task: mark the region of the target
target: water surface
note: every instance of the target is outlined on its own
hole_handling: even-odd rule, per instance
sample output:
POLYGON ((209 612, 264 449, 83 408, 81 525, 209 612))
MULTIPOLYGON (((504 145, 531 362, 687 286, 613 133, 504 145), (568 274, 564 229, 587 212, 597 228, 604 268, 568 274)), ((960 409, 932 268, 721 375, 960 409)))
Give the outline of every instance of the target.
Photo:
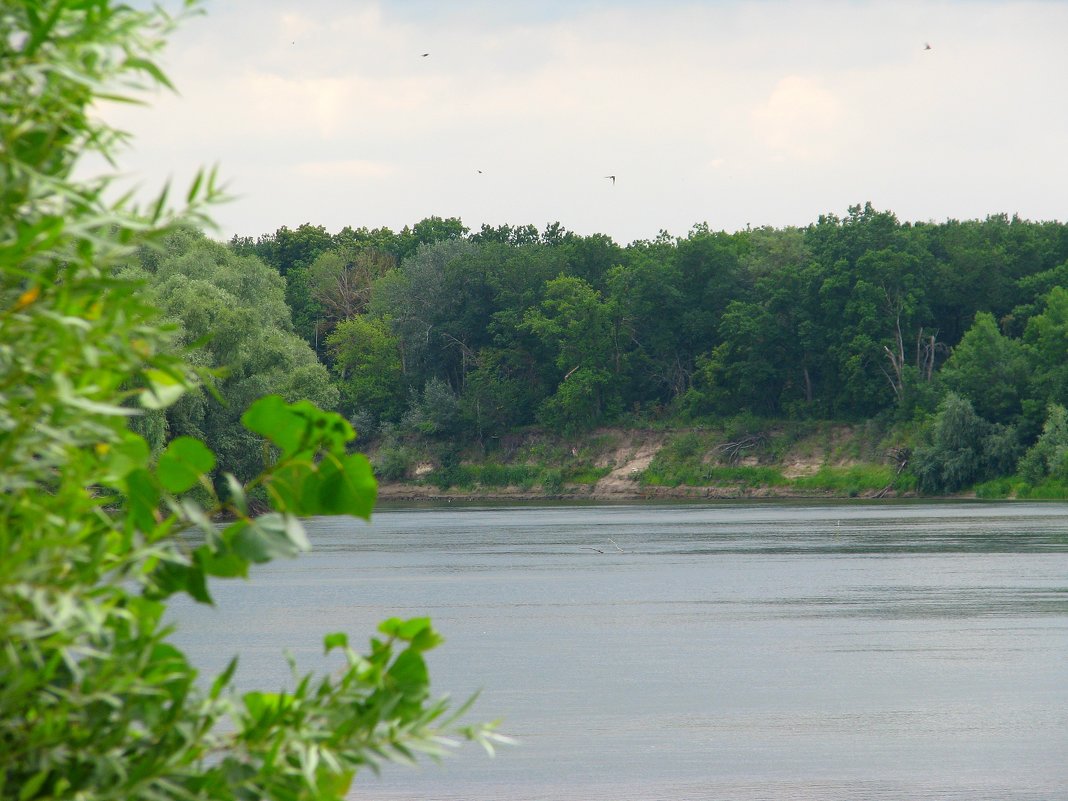
POLYGON ((477 801, 711 799, 943 799, 1068 800, 1068 507, 1062 504, 718 504, 411 508, 378 511, 372 526, 345 518, 310 521, 313 554, 256 569, 253 581, 215 583, 216 610, 178 608, 179 640, 196 663, 213 672, 241 653, 240 684, 269 690, 289 682, 284 647, 308 670, 330 667, 321 657, 322 634, 340 629, 362 642, 383 617, 430 615, 448 641, 429 656, 435 688, 460 699, 481 688, 475 718, 505 717, 503 729, 523 742, 491 759, 471 747, 441 766, 393 769, 358 780, 353 798, 477 801))

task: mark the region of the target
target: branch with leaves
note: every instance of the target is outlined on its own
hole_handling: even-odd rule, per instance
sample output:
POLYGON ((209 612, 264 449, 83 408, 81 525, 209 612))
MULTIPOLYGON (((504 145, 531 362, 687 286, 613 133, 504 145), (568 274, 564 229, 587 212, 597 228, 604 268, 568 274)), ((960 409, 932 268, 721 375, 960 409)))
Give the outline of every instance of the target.
POLYGON ((139 284, 119 277, 120 266, 140 247, 155 247, 177 224, 205 222, 207 206, 221 196, 212 172, 196 177, 178 210, 170 209, 166 190, 145 209, 104 197, 111 181, 76 181, 75 163, 87 151, 112 159, 124 135, 90 116, 96 100, 137 101, 138 90, 169 83, 152 61, 175 22, 158 8, 145 11, 109 0, 15 0, 0 7, 0 314, 0 704, 0 799, 169 800, 342 799, 357 771, 387 760, 440 755, 460 739, 500 742, 492 726, 462 726, 443 700, 430 699, 424 653, 442 641, 426 619, 385 621, 363 656, 340 634, 327 634, 324 646, 343 655, 342 672, 329 678, 298 677, 293 692, 235 694, 231 684, 236 662, 205 689, 163 622, 168 600, 181 591, 210 604, 209 580, 247 576, 251 565, 308 550, 301 516, 319 514, 370 515, 377 489, 366 459, 347 450, 355 432, 341 416, 269 396, 253 404, 242 418, 247 429, 266 438, 267 467, 247 484, 224 475, 221 495, 209 476, 216 468, 216 455, 199 439, 178 436, 154 459, 146 440, 129 429, 130 420, 173 404, 198 383, 198 371, 170 351, 157 311, 142 300, 139 284), (254 515, 248 496, 265 493, 272 511, 254 515))

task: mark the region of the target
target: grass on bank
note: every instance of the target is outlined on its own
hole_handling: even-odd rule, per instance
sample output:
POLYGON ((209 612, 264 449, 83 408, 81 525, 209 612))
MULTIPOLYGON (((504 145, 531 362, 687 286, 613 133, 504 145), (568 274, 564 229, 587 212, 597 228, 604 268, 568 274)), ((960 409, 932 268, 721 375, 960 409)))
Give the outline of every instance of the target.
POLYGON ((507 465, 496 463, 466 464, 438 467, 426 474, 423 480, 441 490, 516 487, 522 491, 531 491, 537 488, 550 495, 560 494, 566 485, 581 484, 593 484, 609 472, 609 468, 597 468, 589 466, 577 466, 573 468, 564 468, 539 465, 507 465))
POLYGON ((977 498, 985 500, 1003 500, 1007 499, 1030 500, 1068 500, 1068 482, 1050 477, 1035 486, 1018 477, 1006 477, 989 481, 976 485, 974 489, 977 498))
POLYGON ((853 497, 882 491, 889 487, 901 490, 894 468, 888 465, 870 464, 861 464, 848 467, 821 467, 814 475, 798 477, 792 480, 792 485, 799 489, 817 492, 826 492, 844 496, 853 497))

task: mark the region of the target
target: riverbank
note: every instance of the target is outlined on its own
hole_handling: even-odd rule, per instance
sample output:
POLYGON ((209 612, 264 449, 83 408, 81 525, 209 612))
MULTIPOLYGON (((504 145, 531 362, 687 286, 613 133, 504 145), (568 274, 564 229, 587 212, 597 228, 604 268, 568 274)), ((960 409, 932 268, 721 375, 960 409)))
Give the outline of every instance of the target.
POLYGON ((601 491, 596 487, 579 486, 552 493, 515 486, 499 487, 449 488, 443 490, 431 485, 400 482, 380 482, 378 495, 379 501, 463 501, 486 500, 498 501, 575 500, 616 501, 710 499, 726 500, 795 499, 823 498, 830 500, 916 497, 916 493, 876 490, 858 492, 801 490, 789 487, 681 486, 676 487, 638 486, 601 491))
POLYGON ((379 465, 393 464, 393 471, 380 476, 379 498, 383 500, 600 500, 613 501, 670 499, 865 498, 908 497, 915 493, 906 473, 908 450, 894 434, 870 425, 857 426, 814 423, 739 430, 685 429, 599 429, 577 440, 529 432, 495 444, 493 451, 453 453, 444 458, 431 447, 404 446, 402 469, 395 469, 399 448, 381 449, 371 455, 379 465))

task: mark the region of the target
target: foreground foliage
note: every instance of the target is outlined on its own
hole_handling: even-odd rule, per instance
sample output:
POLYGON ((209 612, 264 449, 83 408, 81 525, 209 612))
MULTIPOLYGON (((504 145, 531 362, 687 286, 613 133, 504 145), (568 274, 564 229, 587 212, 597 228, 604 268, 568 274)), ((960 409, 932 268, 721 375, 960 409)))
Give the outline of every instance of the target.
MULTIPOLYGON (((489 742, 488 728, 457 728, 443 702, 431 700, 423 654, 441 641, 426 619, 385 621, 363 656, 340 633, 325 636, 325 648, 339 653, 341 668, 329 678, 304 677, 291 692, 234 694, 230 684, 234 666, 207 684, 173 645, 162 622, 168 598, 180 592, 210 603, 209 578, 245 577, 253 564, 297 553, 309 547, 299 516, 317 514, 370 515, 376 489, 368 462, 345 447, 355 432, 340 416, 272 395, 256 402, 240 417, 244 427, 264 444, 266 468, 246 482, 217 470, 217 456, 195 437, 174 437, 155 460, 145 438, 129 429, 128 422, 171 406, 197 385, 196 369, 175 357, 138 285, 116 275, 140 247, 158 244, 180 217, 167 211, 166 194, 145 211, 105 200, 108 180, 75 180, 77 158, 93 151, 110 159, 123 136, 90 116, 100 98, 127 99, 146 86, 168 83, 153 61, 173 23, 159 10, 145 11, 104 0, 20 0, 0 9, 0 400, 0 799, 334 799, 344 797, 356 771, 386 759, 441 753, 455 734, 489 742), (246 500, 254 489, 268 498, 272 511, 256 516, 246 500), (211 520, 221 512, 233 521, 220 529, 211 520)), ((190 187, 181 219, 203 225, 202 208, 218 196, 212 175, 203 175, 190 187)))

